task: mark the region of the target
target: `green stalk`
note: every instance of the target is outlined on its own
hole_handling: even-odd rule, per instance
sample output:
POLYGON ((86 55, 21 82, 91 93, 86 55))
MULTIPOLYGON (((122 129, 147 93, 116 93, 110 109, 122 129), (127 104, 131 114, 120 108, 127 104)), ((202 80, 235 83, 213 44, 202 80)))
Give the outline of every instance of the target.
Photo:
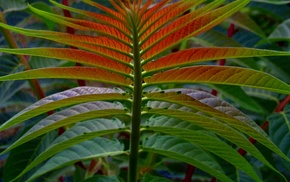
POLYGON ((136 21, 134 21, 133 17, 131 17, 133 30, 133 50, 134 72, 134 83, 133 94, 132 115, 131 127, 130 146, 129 166, 128 181, 131 182, 136 182, 138 179, 138 166, 139 150, 140 130, 141 116, 142 94, 142 70, 140 56, 140 51, 139 38, 138 31, 136 23, 136 21))
MULTIPOLYGON (((28 80, 29 83, 32 89, 38 100, 39 100, 45 97, 45 95, 38 81, 39 80, 28 80)), ((4 37, 10 48, 18 48, 18 46, 14 38, 11 33, 11 32, 6 29, 0 27, 0 32, 1 30, 2 34, 4 37)), ((17 55, 20 60, 21 63, 25 66, 26 70, 30 70, 31 68, 27 61, 23 55, 17 55)), ((3 14, 4 13, 0 12, 0 22, 7 24, 3 14)))

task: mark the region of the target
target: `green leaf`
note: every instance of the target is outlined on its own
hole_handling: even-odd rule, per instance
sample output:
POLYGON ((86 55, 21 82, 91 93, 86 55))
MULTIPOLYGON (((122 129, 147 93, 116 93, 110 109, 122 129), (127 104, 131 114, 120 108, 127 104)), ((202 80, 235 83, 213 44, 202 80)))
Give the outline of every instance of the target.
POLYGON ((16 179, 20 177, 30 170, 49 158, 50 157, 62 151, 67 148, 76 144, 96 137, 110 134, 120 132, 125 130, 124 126, 125 125, 121 123, 121 121, 115 118, 116 119, 106 119, 98 118, 100 119, 95 119, 82 122, 74 126, 68 130, 66 131, 60 136, 54 140, 46 150, 41 153, 28 165, 26 167, 22 172, 16 179))
POLYGON ((188 40, 192 40, 195 44, 200 44, 205 47, 212 47, 216 46, 223 47, 241 47, 241 45, 237 42, 231 38, 230 38, 226 35, 218 31, 214 30, 211 29, 201 34, 196 37, 193 37, 188 40))
POLYGON ((27 8, 27 2, 26 4, 25 0, 8 0, 10 1, 4 0, 0 0, 0 7, 4 10, 3 13, 5 13, 13 11, 19 11, 23 10, 27 8))
POLYGON ((268 74, 263 72, 250 69, 236 67, 220 66, 192 66, 194 67, 178 69, 170 70, 156 74, 151 77, 143 79, 146 81, 145 86, 147 86, 159 84, 180 83, 184 84, 189 83, 200 83, 217 84, 234 85, 250 87, 258 88, 286 94, 290 94, 290 86, 276 78, 268 74))
POLYGON ((5 165, 3 169, 3 178, 2 176, 3 182, 8 182, 12 180, 15 176, 19 175, 24 168, 30 163, 39 144, 41 142, 40 138, 33 140, 28 142, 23 145, 16 148, 11 151, 5 165))
MULTIPOLYGON (((51 12, 52 13, 53 11, 51 7, 52 6, 50 6, 47 4, 43 2, 36 2, 32 3, 33 7, 37 7, 36 8, 47 12, 51 12)), ((26 9, 26 12, 28 12, 43 20, 44 22, 50 30, 53 30, 55 27, 55 23, 47 19, 43 18, 40 16, 34 13, 28 9, 26 9)))
MULTIPOLYGON (((0 70, 0 75, 2 76, 11 74, 19 72, 24 70, 24 65, 18 63, 20 62, 13 56, 9 55, 3 55, 1 56, 0 57, 1 61, 0 62, 1 65, 0 70)), ((9 99, 14 95, 22 88, 23 88, 25 81, 12 81, 10 82, 0 82, 0 105, 2 105, 9 99)))
POLYGON ((116 141, 112 141, 108 139, 102 138, 96 138, 94 139, 88 140, 73 146, 57 154, 51 158, 32 175, 27 181, 31 181, 40 176, 46 173, 51 171, 62 167, 67 166, 76 162, 79 161, 87 160, 100 157, 105 157, 118 155, 123 154, 127 151, 124 151, 124 147, 121 143, 116 141))
MULTIPOLYGON (((220 121, 224 122, 237 129, 244 132, 253 137, 250 133, 252 132, 255 133, 258 131, 259 135, 264 137, 268 137, 266 133, 253 121, 248 117, 237 109, 228 103, 221 99, 212 95, 212 94, 202 91, 190 89, 168 89, 164 91, 167 93, 161 93, 155 92, 147 94, 146 96, 148 100, 166 101, 172 103, 174 103, 185 106, 191 109, 197 110, 219 119, 220 121)), ((149 103, 148 107, 157 107, 149 103)), ((175 107, 170 109, 176 109, 175 107)), ((156 108, 160 108, 159 106, 156 108)), ((168 106, 165 107, 169 108, 168 106)))
POLYGON ((268 38, 271 40, 280 41, 286 41, 286 39, 289 43, 290 39, 290 19, 288 19, 286 20, 279 25, 278 26, 269 36, 268 38))
MULTIPOLYGON (((174 134, 172 133, 179 129, 184 129, 183 131, 184 133, 188 132, 189 136, 191 131, 193 132, 197 130, 201 130, 201 129, 196 127, 195 125, 202 127, 202 131, 203 130, 208 130, 216 132, 219 135, 223 137, 229 141, 244 149, 262 162, 281 175, 267 160, 259 151, 255 146, 251 144, 245 136, 232 128, 217 121, 215 123, 216 118, 205 117, 204 113, 197 112, 196 114, 190 114, 186 112, 182 112, 184 116, 171 115, 175 118, 161 117, 154 117, 150 118, 148 123, 149 129, 150 130, 155 127, 159 128, 164 126, 164 130, 172 132, 166 134, 174 134)), ((227 108, 228 105, 219 104, 215 106, 223 111, 222 107, 223 108, 227 108)), ((256 127, 252 127, 248 126, 245 130, 254 131, 256 127)), ((234 110, 230 111, 230 109, 228 109, 228 112, 234 115, 234 110)), ((164 106, 173 109, 171 105, 168 107, 168 104, 164 106)), ((267 143, 271 143, 267 137, 266 139, 267 143)), ((232 126, 236 126, 232 123, 228 124, 232 126)), ((239 117, 237 114, 236 116, 238 119, 239 117)), ((179 97, 178 100, 182 100, 179 97)), ((173 110, 168 112, 174 112, 173 110)), ((258 131, 262 129, 257 129, 258 131)), ((151 109, 150 111, 155 109, 151 109)), ((161 130, 158 132, 162 132, 161 130)), ((181 108, 184 110, 186 109, 181 108)), ((239 129, 238 127, 235 128, 239 129)), ((166 116, 166 114, 163 115, 166 116)), ((242 119, 242 117, 239 118, 242 119)), ((193 111, 188 111, 191 112, 193 111)))
POLYGON ((148 130, 165 133, 166 134, 172 135, 176 137, 181 138, 192 143, 198 147, 203 149, 203 150, 211 152, 227 161, 228 162, 232 164, 237 168, 243 171, 257 181, 261 181, 261 180, 252 167, 237 151, 230 146, 220 140, 216 137, 209 134, 204 131, 196 131, 179 128, 163 127, 165 126, 159 127, 155 126, 153 127, 149 127, 148 130))
POLYGON ((193 144, 181 139, 170 136, 166 136, 154 135, 144 140, 142 144, 142 150, 144 151, 156 153, 162 155, 193 165, 202 170, 210 174, 223 181, 231 181, 231 179, 226 176, 223 171, 221 167, 217 164, 213 158, 202 149, 193 144))
POLYGON ((255 112, 259 113, 263 113, 264 112, 263 108, 248 95, 245 92, 242 88, 236 86, 222 85, 213 85, 213 88, 226 97, 230 99, 245 109, 255 112))
MULTIPOLYGON (((215 133, 226 139, 231 142, 236 144, 238 146, 242 146, 248 148, 252 148, 248 150, 255 153, 256 154, 252 154, 256 156, 266 164, 268 163, 264 158, 265 157, 261 156, 259 152, 249 145, 246 138, 242 134, 238 132, 227 124, 221 122, 217 120, 201 115, 193 113, 178 110, 168 109, 151 109, 143 113, 145 114, 160 115, 171 117, 173 117, 184 121, 191 122, 197 125, 215 133)), ((251 132, 252 135, 254 135, 258 136, 258 141, 261 141, 261 143, 285 159, 289 161, 290 161, 290 159, 284 154, 272 143, 270 139, 259 132, 251 132)), ((252 130, 254 129, 250 127, 246 127, 252 130)), ((268 167, 272 165, 268 164, 268 167)), ((247 133, 249 132, 244 132, 247 133)))
POLYGON ((256 2, 266 3, 278 5, 281 5, 290 3, 290 1, 284 0, 252 0, 256 2))
POLYGON ((77 122, 83 121, 87 119, 92 119, 92 118, 109 116, 116 115, 121 115, 127 113, 124 109, 123 104, 118 104, 106 102, 96 101, 98 102, 91 102, 78 105, 72 107, 53 114, 47 117, 40 121, 36 124, 19 139, 3 152, 1 154, 5 153, 16 147, 41 135, 58 128, 77 122))
POLYGON ((236 13, 232 15, 229 19, 230 22, 251 32, 254 33, 259 36, 263 38, 266 38, 266 36, 262 29, 248 16, 245 13, 237 12, 236 13))
MULTIPOLYGON (((290 105, 288 104, 285 108, 283 112, 271 114, 268 118, 269 123, 270 121, 269 131, 269 135, 270 137, 273 141, 281 150, 283 152, 290 158, 290 148, 289 150, 290 142, 290 105)), ((290 170, 290 166, 289 162, 283 161, 282 162, 283 166, 284 164, 285 169, 289 171, 290 170)))
POLYGON ((129 95, 124 94, 124 91, 120 89, 116 89, 97 87, 77 87, 63 92, 57 93, 42 99, 36 102, 11 118, 2 125, 0 127, 0 131, 1 131, 31 118, 44 113, 55 109, 72 105, 92 101, 104 100, 113 101, 119 101, 128 99, 129 95))
POLYGON ((290 144, 290 105, 289 105, 287 106, 286 106, 283 112, 271 114, 268 118, 269 123, 270 121, 269 134, 270 136, 273 141, 276 145, 280 147, 280 148, 286 155, 290 156, 290 152, 289 148, 290 144))

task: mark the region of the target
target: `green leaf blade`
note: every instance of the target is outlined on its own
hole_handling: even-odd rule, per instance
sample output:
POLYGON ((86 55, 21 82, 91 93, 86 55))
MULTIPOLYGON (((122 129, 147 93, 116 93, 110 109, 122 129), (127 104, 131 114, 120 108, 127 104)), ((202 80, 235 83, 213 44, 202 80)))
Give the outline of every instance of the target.
POLYGON ((59 168, 67 165, 72 164, 78 161, 87 160, 100 157, 104 157, 111 156, 120 155, 125 153, 124 148, 124 146, 119 142, 113 141, 103 138, 97 138, 89 140, 88 140, 76 145, 69 148, 54 156, 50 159, 31 176, 27 181, 31 181, 36 178, 48 172, 59 168))
POLYGON ((53 114, 45 118, 36 124, 19 139, 3 152, 1 154, 5 153, 16 147, 48 132, 61 127, 88 119, 92 119, 92 118, 109 116, 116 115, 123 115, 127 113, 124 109, 123 105, 106 102, 96 101, 98 102, 93 102, 77 105, 72 107, 53 114))
POLYGON ((220 166, 207 154, 200 148, 191 143, 188 142, 181 139, 170 136, 161 136, 155 135, 143 141, 142 150, 159 154, 191 164, 201 169, 223 181, 231 181, 223 172, 220 166))
POLYGON ((51 143, 46 150, 41 153, 28 165, 26 167, 22 172, 16 179, 20 177, 30 170, 43 162, 52 156, 68 148, 69 147, 79 143, 93 138, 124 131, 125 130, 124 125, 120 120, 116 119, 107 119, 97 118, 99 119, 95 119, 82 122, 74 126, 65 132, 51 143))
POLYGON ((36 116, 59 108, 68 106, 81 103, 93 101, 100 101, 104 100, 111 101, 123 101, 129 98, 129 95, 125 94, 123 90, 119 89, 115 89, 98 87, 79 87, 70 89, 47 97, 36 102, 19 113, 17 114, 0 126, 0 131, 1 131, 31 118, 36 116))

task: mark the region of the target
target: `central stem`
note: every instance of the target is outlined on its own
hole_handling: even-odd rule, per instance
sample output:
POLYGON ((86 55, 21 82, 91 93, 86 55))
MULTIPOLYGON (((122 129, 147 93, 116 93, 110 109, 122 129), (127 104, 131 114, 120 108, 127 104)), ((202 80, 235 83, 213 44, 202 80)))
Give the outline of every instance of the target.
POLYGON ((131 127, 130 146, 129 168, 128 178, 128 182, 136 182, 138 179, 138 165, 139 151, 140 129, 141 118, 142 94, 142 70, 140 56, 140 52, 139 37, 136 22, 135 22, 132 17, 133 37, 133 51, 134 73, 134 89, 133 94, 132 115, 131 127))

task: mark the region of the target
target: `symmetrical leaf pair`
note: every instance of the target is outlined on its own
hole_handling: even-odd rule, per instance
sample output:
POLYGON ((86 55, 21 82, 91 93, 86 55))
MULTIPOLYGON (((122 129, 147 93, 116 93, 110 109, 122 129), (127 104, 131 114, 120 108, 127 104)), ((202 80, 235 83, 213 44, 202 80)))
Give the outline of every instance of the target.
POLYGON ((259 88, 286 94, 290 94, 290 86, 270 75, 262 72, 246 68, 195 64, 223 58, 232 58, 270 56, 289 56, 290 53, 246 48, 219 48, 215 47, 201 48, 192 48, 175 53, 167 54, 169 50, 188 38, 206 31, 220 23, 245 6, 250 0, 237 0, 223 6, 224 0, 217 0, 200 7, 204 0, 170 2, 169 0, 163 0, 155 4, 150 0, 143 4, 141 0, 131 2, 118 0, 111 2, 115 10, 106 7, 90 0, 83 0, 83 2, 102 10, 106 15, 68 7, 51 0, 54 5, 89 18, 88 20, 69 18, 39 10, 30 6, 31 11, 59 24, 74 28, 79 34, 62 33, 44 30, 32 30, 15 27, 0 23, 1 27, 29 36, 46 39, 77 48, 37 48, 15 49, 0 48, 1 52, 59 59, 83 64, 83 67, 64 67, 35 69, 0 77, 0 81, 49 78, 83 79, 112 84, 121 88, 114 89, 95 87, 81 87, 54 94, 37 102, 13 117, 1 126, 0 131, 60 107, 64 109, 41 120, 8 148, 3 153, 7 152, 42 135, 61 127, 66 127, 66 131, 58 137, 28 165, 16 179, 39 165, 38 170, 29 177, 28 182, 58 168, 70 165, 77 162, 97 158, 125 154, 129 155, 129 166, 128 181, 136 181, 139 177, 139 152, 159 154, 193 165, 222 181, 232 181, 214 157, 219 157, 241 170, 256 181, 262 181, 251 165, 236 151, 235 147, 241 147, 273 170, 276 170, 253 144, 248 141, 246 137, 252 137, 289 162, 288 157, 272 142, 264 131, 253 121, 226 102, 203 91, 182 88, 159 90, 154 85, 196 83, 233 85, 259 88), (120 141, 113 141, 100 136, 116 134, 115 133, 126 132, 130 134, 130 147, 126 150, 120 141), (139 145, 144 130, 151 134, 139 145), (182 15, 189 10, 192 12, 182 15))

